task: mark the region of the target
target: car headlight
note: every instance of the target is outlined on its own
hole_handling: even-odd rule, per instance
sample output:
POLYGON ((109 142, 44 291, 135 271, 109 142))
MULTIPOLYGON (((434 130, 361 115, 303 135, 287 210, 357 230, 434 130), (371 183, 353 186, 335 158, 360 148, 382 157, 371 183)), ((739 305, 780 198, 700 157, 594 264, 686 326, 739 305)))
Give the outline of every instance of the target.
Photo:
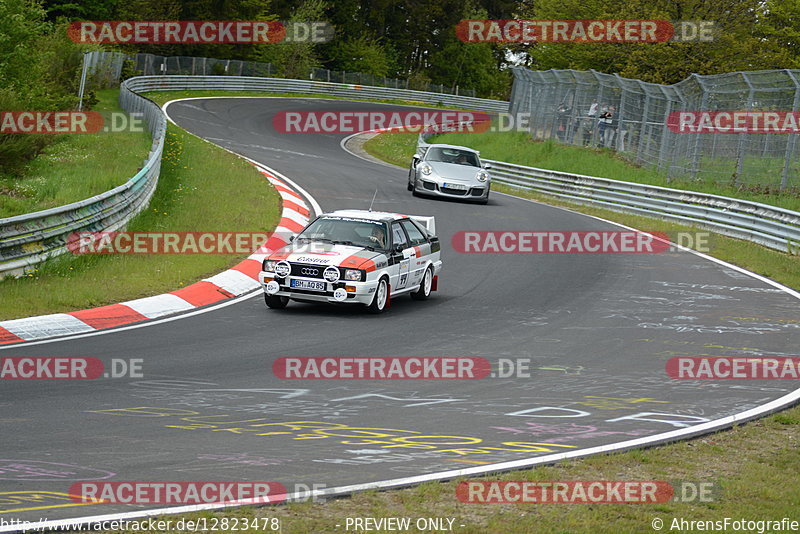
POLYGON ((430 175, 432 172, 432 167, 426 163, 421 166, 421 171, 423 175, 430 175))
POLYGON ((337 282, 340 277, 340 273, 338 268, 332 266, 328 266, 323 272, 323 276, 325 280, 331 283, 337 282))
POLYGON ((285 261, 280 261, 276 263, 274 271, 277 277, 283 278, 289 275, 291 270, 290 264, 285 261))
POLYGON ((276 264, 279 263, 275 260, 267 260, 265 259, 262 263, 262 270, 265 271, 274 272, 275 270, 276 264))
POLYGON ((486 182, 489 178, 489 174, 488 173, 484 171, 480 171, 479 173, 478 171, 477 177, 478 181, 482 182, 486 182))
POLYGON ((356 269, 346 269, 345 272, 345 280, 352 281, 360 281, 362 277, 361 271, 356 269))

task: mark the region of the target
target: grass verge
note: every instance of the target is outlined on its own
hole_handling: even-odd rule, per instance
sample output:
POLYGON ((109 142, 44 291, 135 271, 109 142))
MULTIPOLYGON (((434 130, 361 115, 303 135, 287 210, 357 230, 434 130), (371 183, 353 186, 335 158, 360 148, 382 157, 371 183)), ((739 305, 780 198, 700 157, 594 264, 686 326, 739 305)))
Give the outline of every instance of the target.
MULTIPOLYGON (((27 164, 23 177, 0 177, 0 218, 8 217, 51 208, 85 199, 104 192, 122 184, 140 169, 152 143, 148 131, 137 132, 128 131, 107 133, 60 135, 36 158, 27 164)), ((103 113, 122 112, 117 103, 118 90, 101 90, 96 93, 99 101, 93 110, 103 113)))
MULTIPOLYGON (((149 207, 129 224, 128 232, 179 232, 183 231, 224 232, 263 232, 272 230, 280 218, 280 197, 266 179, 244 160, 196 137, 173 125, 169 125, 159 183, 149 207)), ((0 281, 0 320, 88 308, 171 291, 221 271, 241 261, 241 255, 190 255, 77 255, 65 254, 40 266, 36 272, 23 278, 0 281)), ((113 154, 97 150, 92 157, 112 164, 113 154)), ((139 161, 146 155, 147 149, 139 153, 139 161)))

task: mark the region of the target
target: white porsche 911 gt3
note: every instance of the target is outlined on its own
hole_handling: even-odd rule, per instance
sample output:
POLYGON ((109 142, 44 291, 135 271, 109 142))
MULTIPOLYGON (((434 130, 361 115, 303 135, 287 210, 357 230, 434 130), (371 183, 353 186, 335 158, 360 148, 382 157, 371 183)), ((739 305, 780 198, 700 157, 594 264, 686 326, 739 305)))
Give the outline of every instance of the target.
POLYGON ((416 300, 426 300, 437 288, 438 276, 442 267, 439 238, 435 235, 435 217, 409 216, 392 213, 357 210, 344 210, 321 215, 304 228, 288 245, 274 252, 264 259, 259 279, 265 293, 266 306, 276 309, 284 308, 290 300, 312 302, 349 303, 365 304, 371 313, 381 313, 388 307, 391 298, 408 293, 416 300))

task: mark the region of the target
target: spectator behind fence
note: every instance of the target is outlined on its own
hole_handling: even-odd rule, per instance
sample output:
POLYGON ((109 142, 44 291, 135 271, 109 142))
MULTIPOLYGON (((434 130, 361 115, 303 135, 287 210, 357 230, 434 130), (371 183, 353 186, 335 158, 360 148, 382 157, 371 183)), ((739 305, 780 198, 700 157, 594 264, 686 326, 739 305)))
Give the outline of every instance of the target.
POLYGON ((557 111, 557 135, 560 141, 565 142, 568 136, 569 117, 571 113, 571 108, 565 104, 561 104, 557 111))
POLYGON ((602 145, 609 148, 613 148, 613 141, 616 133, 618 122, 616 115, 616 109, 613 105, 608 108, 605 118, 606 127, 604 132, 605 138, 602 145))
POLYGON ((594 121, 598 111, 598 104, 596 99, 593 100, 585 117, 579 119, 579 129, 580 137, 584 146, 588 146, 591 144, 591 140, 594 127, 594 121))
POLYGON ((603 146, 605 141, 605 131, 607 127, 610 115, 608 106, 604 104, 600 109, 597 124, 597 135, 596 142, 597 146, 603 146))

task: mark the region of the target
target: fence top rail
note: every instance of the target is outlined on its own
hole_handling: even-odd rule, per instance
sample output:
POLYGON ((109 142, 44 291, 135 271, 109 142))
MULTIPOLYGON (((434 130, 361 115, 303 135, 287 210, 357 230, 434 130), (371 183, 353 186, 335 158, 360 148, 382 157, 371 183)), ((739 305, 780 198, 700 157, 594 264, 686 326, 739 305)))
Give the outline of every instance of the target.
POLYGON ((224 80, 233 80, 246 83, 256 83, 256 81, 266 81, 274 83, 302 85, 325 86, 337 88, 344 86, 357 86, 364 90, 378 90, 386 92, 409 93, 421 95, 428 95, 442 99, 454 99, 466 101, 486 102, 508 104, 508 101, 482 98, 468 96, 409 89, 399 89, 391 87, 375 86, 335 82, 330 82, 319 80, 306 80, 287 78, 271 78, 251 76, 225 75, 150 75, 146 76, 139 76, 131 78, 125 81, 135 84, 140 82, 157 81, 165 83, 195 81, 201 81, 207 79, 211 81, 224 80))
MULTIPOLYGON (((719 74, 703 75, 694 73, 682 80, 673 84, 659 84, 651 82, 644 82, 637 79, 621 77, 616 74, 601 73, 593 69, 586 70, 560 69, 534 70, 519 66, 511 67, 515 77, 531 82, 531 76, 536 76, 539 83, 574 83, 578 81, 576 76, 583 76, 583 73, 592 74, 598 82, 602 80, 616 85, 619 81, 651 87, 657 87, 676 88, 688 85, 699 85, 708 88, 708 84, 719 83, 725 83, 737 80, 744 80, 748 85, 752 82, 758 82, 759 78, 770 78, 769 85, 774 87, 775 83, 782 81, 786 83, 788 88, 794 88, 794 79, 800 77, 800 69, 783 69, 748 71, 739 71, 719 74), (564 80, 565 76, 571 79, 564 80)), ((769 86, 764 88, 756 87, 756 91, 771 89, 769 86)))

